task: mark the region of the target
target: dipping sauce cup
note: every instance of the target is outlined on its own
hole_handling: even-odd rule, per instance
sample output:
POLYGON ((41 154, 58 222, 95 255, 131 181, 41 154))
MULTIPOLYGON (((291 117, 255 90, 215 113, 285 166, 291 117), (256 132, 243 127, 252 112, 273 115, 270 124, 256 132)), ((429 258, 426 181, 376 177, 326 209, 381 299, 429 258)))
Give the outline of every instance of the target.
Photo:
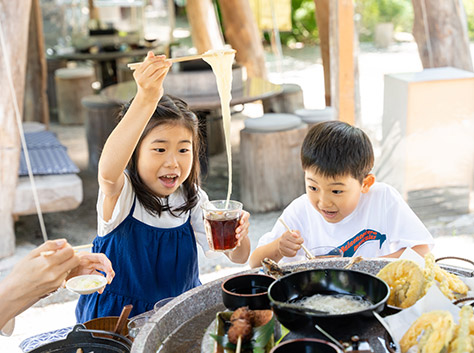
MULTIPOLYGON (((312 259, 330 258, 343 257, 343 251, 340 249, 336 247, 330 246, 318 246, 320 247, 316 247, 309 249, 309 251, 312 255, 314 258, 312 259)), ((308 255, 306 255, 306 258, 308 258, 308 255)))
POLYGON ((242 203, 230 200, 226 208, 226 200, 217 200, 215 201, 208 201, 202 205, 206 234, 210 249, 214 251, 223 252, 228 252, 233 250, 237 246, 238 242, 235 231, 239 224, 239 222, 242 212, 242 203))

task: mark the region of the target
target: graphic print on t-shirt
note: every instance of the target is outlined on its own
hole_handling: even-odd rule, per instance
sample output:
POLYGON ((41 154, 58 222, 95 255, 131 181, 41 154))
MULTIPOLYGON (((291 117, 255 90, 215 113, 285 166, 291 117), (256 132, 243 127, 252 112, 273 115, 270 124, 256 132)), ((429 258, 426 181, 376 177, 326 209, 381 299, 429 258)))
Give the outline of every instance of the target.
POLYGON ((360 246, 362 246, 365 242, 370 241, 380 241, 379 248, 381 248, 383 243, 386 239, 386 235, 370 229, 365 229, 360 232, 340 246, 338 246, 343 252, 345 257, 352 257, 360 246))

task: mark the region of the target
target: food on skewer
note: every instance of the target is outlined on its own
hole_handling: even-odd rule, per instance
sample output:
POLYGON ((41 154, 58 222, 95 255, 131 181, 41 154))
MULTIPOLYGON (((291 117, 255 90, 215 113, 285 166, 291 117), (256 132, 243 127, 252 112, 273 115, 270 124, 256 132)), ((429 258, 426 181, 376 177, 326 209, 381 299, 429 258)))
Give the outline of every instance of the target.
POLYGON ((230 321, 232 322, 239 319, 242 319, 248 321, 253 327, 255 324, 255 317, 256 313, 248 308, 247 306, 236 309, 234 312, 231 316, 230 321))
POLYGON ((252 337, 252 326, 250 322, 246 320, 242 319, 237 319, 232 322, 231 326, 227 332, 228 340, 232 343, 237 344, 239 337, 241 337, 242 343, 249 341, 252 337))

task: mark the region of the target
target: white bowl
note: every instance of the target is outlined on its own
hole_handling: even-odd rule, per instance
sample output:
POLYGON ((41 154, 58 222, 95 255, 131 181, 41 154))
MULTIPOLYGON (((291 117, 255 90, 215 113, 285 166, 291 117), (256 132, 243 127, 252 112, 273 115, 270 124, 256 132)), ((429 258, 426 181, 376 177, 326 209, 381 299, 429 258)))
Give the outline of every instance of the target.
POLYGON ((103 288, 108 283, 105 277, 98 275, 80 275, 82 276, 77 276, 70 279, 66 282, 66 288, 72 291, 82 295, 89 294, 93 293, 103 288))

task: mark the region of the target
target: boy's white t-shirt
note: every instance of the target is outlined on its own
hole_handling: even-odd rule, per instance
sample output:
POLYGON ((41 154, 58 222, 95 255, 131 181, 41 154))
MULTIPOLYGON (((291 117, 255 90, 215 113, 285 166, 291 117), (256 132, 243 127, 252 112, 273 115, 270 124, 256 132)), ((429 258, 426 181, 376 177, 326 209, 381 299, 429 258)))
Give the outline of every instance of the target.
MULTIPOLYGON (((123 188, 115 206, 111 219, 106 222, 103 217, 103 204, 105 196, 99 187, 99 192, 97 205, 98 221, 98 236, 105 236, 115 229, 129 214, 135 198, 135 193, 127 173, 123 173, 125 175, 123 188)), ((167 212, 162 212, 160 217, 148 213, 137 199, 133 215, 134 218, 150 226, 161 228, 172 228, 180 226, 186 222, 189 216, 189 212, 181 213, 176 217, 167 212)), ((201 205, 208 200, 207 193, 200 188, 198 190, 198 201, 195 207, 191 211, 191 222, 197 242, 206 254, 210 256, 210 251, 207 239, 205 233, 203 215, 201 205)), ((180 206, 186 202, 181 186, 177 191, 170 195, 168 202, 172 209, 180 206)), ((164 204, 166 199, 162 199, 164 204)))
MULTIPOLYGON (((307 195, 305 194, 294 200, 283 212, 281 216, 292 230, 299 230, 306 246, 309 249, 319 246, 334 246, 342 248, 347 256, 362 256, 366 258, 376 257, 387 255, 405 247, 411 247, 423 244, 434 245, 433 237, 397 191, 392 187, 383 183, 374 183, 368 193, 362 193, 356 209, 348 216, 337 223, 329 223, 323 217, 312 205, 307 195)), ((268 244, 282 235, 287 230, 280 222, 276 222, 271 232, 266 233, 260 238, 257 247, 268 244)), ((300 260, 304 258, 304 253, 301 248, 295 257, 284 257, 280 262, 291 262, 300 260)))

